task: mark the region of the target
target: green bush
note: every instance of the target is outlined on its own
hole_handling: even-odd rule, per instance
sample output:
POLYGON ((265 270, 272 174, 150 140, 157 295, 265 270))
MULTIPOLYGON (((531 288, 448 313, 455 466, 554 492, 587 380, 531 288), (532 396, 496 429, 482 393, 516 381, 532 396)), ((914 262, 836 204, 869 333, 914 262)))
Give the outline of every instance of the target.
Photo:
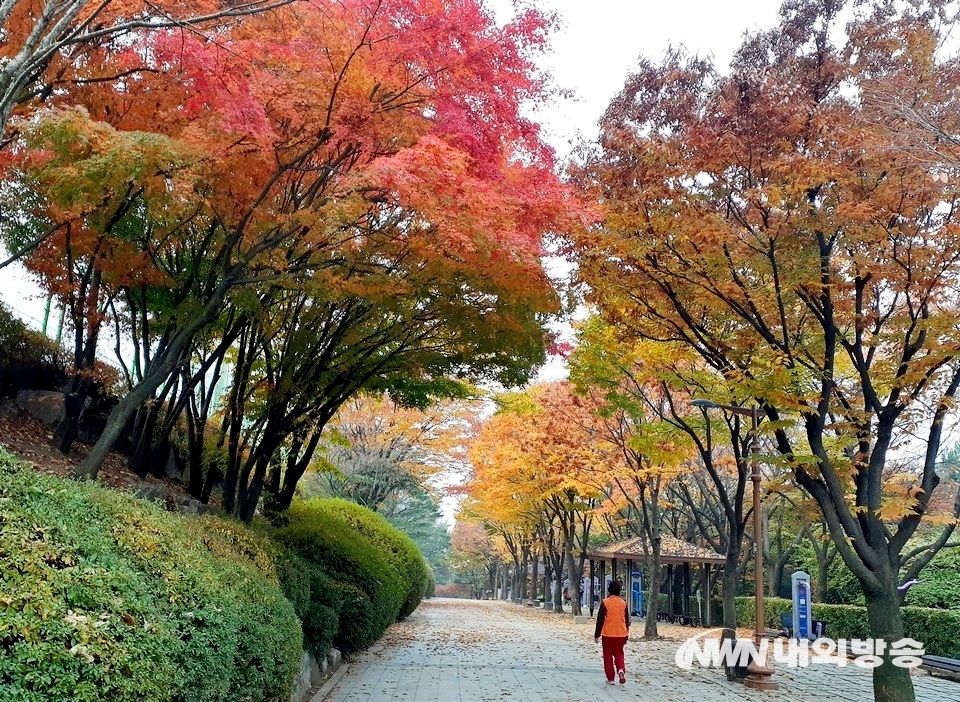
POLYGON ((170 701, 217 700, 286 700, 299 663, 302 636, 299 621, 275 578, 255 567, 266 556, 231 523, 209 518, 187 519, 166 513, 150 503, 89 483, 78 483, 39 474, 0 452, 0 616, 0 699, 27 702, 53 700, 170 701), (244 542, 247 552, 235 552, 230 543, 244 542))
POLYGON ((400 576, 404 587, 404 598, 397 619, 404 619, 415 610, 428 591, 431 576, 429 568, 418 547, 408 536, 393 526, 381 515, 355 503, 337 499, 323 500, 323 508, 343 517, 350 526, 362 534, 382 553, 386 556, 400 576))
POLYGON ((365 648, 378 639, 386 629, 390 622, 384 623, 369 616, 375 605, 370 596, 359 588, 348 583, 336 581, 334 587, 341 604, 339 612, 339 627, 335 641, 336 646, 343 652, 350 653, 365 648))
MULTIPOLYGON (((781 625, 780 620, 781 613, 792 613, 792 600, 783 598, 763 597, 765 626, 772 629, 779 629, 781 625)), ((736 597, 735 601, 736 605, 736 619, 738 627, 752 627, 756 624, 754 597, 736 597)))
MULTIPOLYGON (((312 575, 308 588, 301 583, 291 596, 303 600, 303 594, 309 588, 303 608, 307 644, 312 650, 324 651, 331 609, 339 619, 333 642, 342 652, 349 653, 369 646, 394 622, 412 612, 420 602, 428 586, 429 570, 413 542, 386 522, 381 516, 354 503, 327 499, 295 503, 286 515, 286 524, 274 531, 274 538, 300 561, 312 575)), ((293 577, 281 574, 281 581, 287 580, 293 589, 293 577)))
POLYGON ((19 390, 31 389, 36 390, 55 390, 61 387, 67 378, 63 370, 64 365, 59 348, 56 343, 39 333, 29 329, 4 306, 0 303, 0 397, 15 396, 19 390))
POLYGON ((910 606, 944 609, 960 610, 960 548, 947 548, 939 551, 923 570, 919 582, 910 589, 906 599, 910 606))
MULTIPOLYGON (((904 631, 904 635, 923 643, 927 654, 960 659, 960 643, 957 639, 957 633, 960 629, 960 612, 938 609, 906 606, 901 608, 904 631)), ((812 619, 825 621, 825 636, 833 639, 865 639, 871 637, 865 606, 812 603, 812 619)), ((784 598, 764 598, 766 627, 780 629, 780 612, 792 613, 792 601, 784 598)), ((755 621, 754 597, 737 597, 737 625, 752 627, 755 621)))
POLYGON ((291 602, 302 624, 304 637, 304 647, 319 657, 325 656, 332 646, 339 627, 341 604, 339 595, 335 587, 335 582, 322 570, 321 566, 300 557, 278 544, 276 555, 276 567, 281 584, 287 597, 291 602))
POLYGON ((908 606, 902 608, 904 632, 906 636, 924 643, 927 654, 960 659, 960 642, 957 635, 960 630, 960 611, 908 606))

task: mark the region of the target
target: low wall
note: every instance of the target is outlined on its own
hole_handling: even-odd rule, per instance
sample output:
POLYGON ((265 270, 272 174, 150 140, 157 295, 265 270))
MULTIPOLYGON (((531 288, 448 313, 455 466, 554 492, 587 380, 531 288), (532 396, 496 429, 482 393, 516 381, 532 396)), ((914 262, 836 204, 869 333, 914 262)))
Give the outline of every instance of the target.
POLYGON ((300 670, 294 682, 294 686, 291 693, 290 702, 306 702, 310 697, 312 692, 342 664, 341 652, 336 649, 331 649, 326 656, 319 660, 311 653, 305 651, 301 660, 300 670))

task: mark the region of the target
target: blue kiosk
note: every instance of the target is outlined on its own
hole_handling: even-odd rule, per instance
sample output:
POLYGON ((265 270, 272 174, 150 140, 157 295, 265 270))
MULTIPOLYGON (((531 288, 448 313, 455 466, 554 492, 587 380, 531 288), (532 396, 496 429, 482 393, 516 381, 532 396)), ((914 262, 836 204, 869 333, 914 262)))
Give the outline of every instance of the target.
POLYGON ((792 624, 792 636, 798 640, 815 638, 813 634, 811 611, 810 584, 810 575, 802 571, 797 571, 791 575, 793 609, 792 624))

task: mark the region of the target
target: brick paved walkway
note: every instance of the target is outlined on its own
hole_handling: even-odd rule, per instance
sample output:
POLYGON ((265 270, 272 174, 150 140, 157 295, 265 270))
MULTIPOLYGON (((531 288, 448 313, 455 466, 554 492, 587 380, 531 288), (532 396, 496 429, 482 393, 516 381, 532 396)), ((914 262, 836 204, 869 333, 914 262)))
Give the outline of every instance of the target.
MULTIPOLYGON (((574 625, 571 618, 498 602, 435 599, 427 601, 407 620, 393 626, 376 646, 352 659, 344 675, 324 699, 330 702, 478 702, 506 700, 521 702, 604 702, 612 700, 727 702, 744 701, 811 702, 867 702, 873 698, 870 673, 859 668, 820 664, 800 669, 779 669, 775 677, 782 683, 778 692, 759 693, 727 680, 721 671, 696 667, 686 672, 673 664, 679 641, 695 632, 683 627, 664 627, 662 633, 675 640, 629 642, 627 650, 628 684, 606 686, 597 649, 592 640, 593 624, 574 625)), ((920 702, 960 702, 960 684, 921 673, 913 676, 920 702)))

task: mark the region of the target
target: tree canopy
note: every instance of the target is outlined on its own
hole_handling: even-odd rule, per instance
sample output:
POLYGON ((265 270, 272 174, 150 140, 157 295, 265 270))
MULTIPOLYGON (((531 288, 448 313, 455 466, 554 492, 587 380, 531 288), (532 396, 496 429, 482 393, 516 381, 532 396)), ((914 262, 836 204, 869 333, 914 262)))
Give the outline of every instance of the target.
MULTIPOLYGON (((931 178, 930 161, 891 143, 889 115, 876 107, 880 97, 909 87, 916 102, 938 109, 946 98, 940 79, 952 71, 955 59, 938 55, 947 9, 940 5, 860 5, 845 32, 840 25, 843 2, 785 3, 779 27, 747 37, 725 74, 707 60, 674 50, 659 64, 643 60, 603 116, 600 144, 578 173, 579 181, 604 204, 605 222, 575 241, 590 301, 627 335, 689 347, 730 388, 721 401, 760 405, 781 464, 818 503, 841 556, 865 588, 873 635, 901 639, 897 589, 906 544, 917 531, 940 479, 935 464, 944 425, 960 383, 956 298, 960 244, 956 212, 960 191, 951 179, 931 178), (921 436, 927 454, 908 475, 891 476, 887 469, 893 451, 910 436, 921 436)), ((889 665, 874 670, 876 700, 906 699, 910 676, 889 665)), ((931 549, 912 562, 918 568, 934 553, 931 549)), ((952 533, 952 522, 936 538, 939 543, 952 533)))

